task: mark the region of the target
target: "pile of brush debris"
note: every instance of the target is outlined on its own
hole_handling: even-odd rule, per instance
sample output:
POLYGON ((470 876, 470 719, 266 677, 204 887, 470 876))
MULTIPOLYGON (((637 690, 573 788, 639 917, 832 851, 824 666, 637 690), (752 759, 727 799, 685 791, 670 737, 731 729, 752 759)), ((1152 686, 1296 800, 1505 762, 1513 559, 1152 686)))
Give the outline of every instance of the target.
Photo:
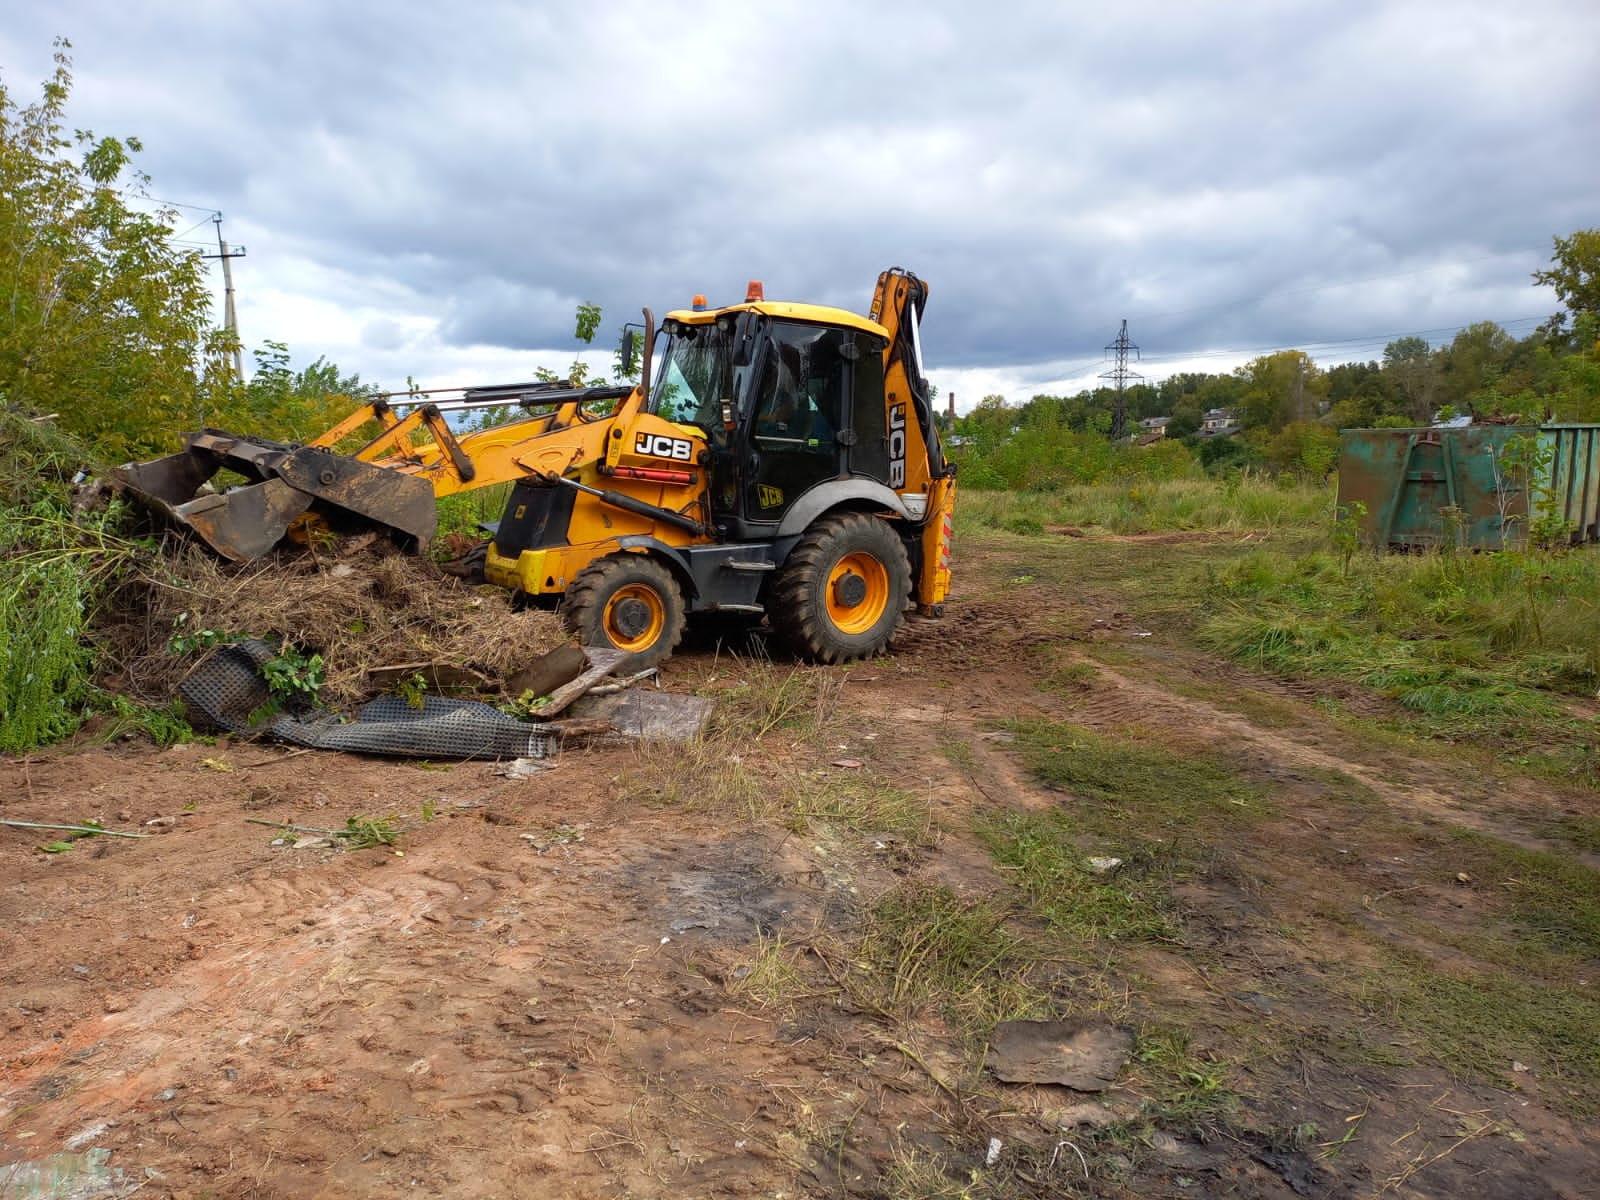
POLYGON ((319 748, 446 757, 540 757, 553 754, 560 736, 575 723, 552 724, 549 719, 628 658, 619 652, 588 653, 571 644, 554 612, 515 606, 508 592, 454 578, 428 558, 401 554, 385 539, 362 536, 320 552, 286 549, 247 564, 228 564, 189 544, 173 542, 126 582, 104 611, 97 632, 109 669, 102 685, 143 702, 163 705, 181 697, 191 719, 208 727, 319 748))
POLYGON ((320 657, 321 702, 336 709, 402 689, 485 692, 516 700, 515 675, 529 664, 569 641, 555 612, 517 608, 503 589, 470 585, 443 572, 430 558, 399 553, 386 539, 364 536, 347 540, 330 553, 286 549, 250 563, 230 564, 181 541, 124 584, 100 623, 99 636, 113 669, 107 685, 144 703, 167 703, 185 678, 213 648, 251 638, 307 660, 320 657))
POLYGON ((317 551, 287 547, 247 563, 227 563, 181 539, 172 539, 120 588, 97 622, 105 688, 155 706, 181 699, 191 720, 208 727, 320 749, 445 758, 536 758, 552 756, 564 738, 613 735, 678 740, 694 736, 709 716, 709 701, 657 692, 652 698, 619 694, 654 671, 628 674, 626 652, 575 646, 556 612, 514 604, 510 592, 454 576, 427 557, 404 554, 383 537, 361 535, 317 551))

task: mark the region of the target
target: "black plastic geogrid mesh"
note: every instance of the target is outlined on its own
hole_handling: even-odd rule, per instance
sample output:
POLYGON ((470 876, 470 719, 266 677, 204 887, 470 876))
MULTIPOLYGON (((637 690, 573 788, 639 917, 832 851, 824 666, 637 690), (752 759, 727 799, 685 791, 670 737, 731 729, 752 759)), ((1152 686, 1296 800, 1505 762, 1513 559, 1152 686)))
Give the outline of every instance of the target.
POLYGON ((268 735, 309 748, 432 758, 464 758, 553 757, 558 749, 558 734, 553 726, 520 721, 480 702, 428 696, 419 710, 398 697, 381 697, 362 707, 353 718, 328 715, 301 717, 285 714, 253 720, 270 698, 259 668, 278 653, 263 641, 247 640, 219 648, 180 685, 180 695, 191 708, 216 725, 231 732, 268 735))

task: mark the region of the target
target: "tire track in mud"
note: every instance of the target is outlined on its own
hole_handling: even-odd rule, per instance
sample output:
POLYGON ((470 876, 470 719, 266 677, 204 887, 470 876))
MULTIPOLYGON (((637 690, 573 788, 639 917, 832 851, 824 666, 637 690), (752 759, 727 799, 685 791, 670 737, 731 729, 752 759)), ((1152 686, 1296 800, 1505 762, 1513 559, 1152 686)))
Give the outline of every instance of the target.
POLYGON ((1097 662, 1098 681, 1072 706, 1071 719, 1093 729, 1159 728, 1175 734, 1183 744, 1212 746, 1229 755, 1241 752, 1269 777, 1299 770, 1348 777, 1397 810, 1422 814, 1456 826, 1521 842, 1529 841, 1525 829, 1476 807, 1488 794, 1503 802, 1508 787, 1487 791, 1481 779, 1458 789, 1429 780, 1454 779, 1454 771, 1428 760, 1382 751, 1370 751, 1361 757, 1310 742, 1316 731, 1309 725, 1299 727, 1307 732, 1263 728, 1241 714, 1196 698, 1181 696, 1097 662))

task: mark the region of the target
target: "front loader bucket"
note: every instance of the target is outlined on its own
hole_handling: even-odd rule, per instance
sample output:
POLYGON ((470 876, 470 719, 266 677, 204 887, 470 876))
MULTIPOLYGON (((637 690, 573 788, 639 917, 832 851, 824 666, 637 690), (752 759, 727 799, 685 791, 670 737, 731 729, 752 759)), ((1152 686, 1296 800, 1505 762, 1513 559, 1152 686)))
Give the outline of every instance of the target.
POLYGON ((434 489, 426 480, 316 447, 253 441, 212 430, 189 435, 185 452, 144 463, 128 464, 112 472, 124 490, 167 521, 198 536, 218 554, 237 562, 262 556, 286 536, 290 524, 308 510, 316 513, 338 530, 379 529, 425 547, 437 529, 434 489), (240 473, 248 482, 219 492, 209 492, 205 485, 223 467, 240 473))

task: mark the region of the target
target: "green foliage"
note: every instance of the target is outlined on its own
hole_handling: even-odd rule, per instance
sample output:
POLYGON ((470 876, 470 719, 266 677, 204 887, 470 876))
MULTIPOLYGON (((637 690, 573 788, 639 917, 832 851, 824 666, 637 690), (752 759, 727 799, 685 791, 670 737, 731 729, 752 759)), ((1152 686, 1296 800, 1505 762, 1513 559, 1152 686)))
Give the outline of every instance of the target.
POLYGON ((408 708, 419 711, 424 709, 429 688, 427 678, 420 671, 398 681, 395 685, 395 693, 406 701, 408 708))
POLYGON ((22 107, 0 82, 0 312, 0 388, 16 403, 43 413, 58 413, 63 428, 90 439, 112 461, 156 449, 176 414, 193 414, 196 389, 193 368, 202 346, 209 302, 199 254, 175 248, 165 214, 149 214, 129 201, 146 196, 147 179, 132 166, 139 141, 69 130, 66 108, 72 82, 67 42, 57 41, 54 72, 38 101, 22 107))
POLYGON ((1367 505, 1361 500, 1337 507, 1331 538, 1341 557, 1343 575, 1348 575, 1350 562, 1359 547, 1359 536, 1360 524, 1368 512, 1367 505))
POLYGON ((960 464, 963 483, 976 488, 1050 492, 1077 485, 1116 481, 1168 480, 1197 477, 1200 472, 1191 452, 1181 442, 1164 440, 1147 447, 1115 442, 1092 430, 1076 430, 1046 409, 1033 410, 1016 429, 1002 423, 1011 409, 990 410, 966 418, 975 432, 968 444, 951 449, 951 457, 960 464))
POLYGON ((324 660, 321 654, 305 655, 293 647, 284 645, 276 657, 263 664, 260 671, 274 702, 283 707, 296 707, 314 703, 324 681, 324 660))
POLYGON ((14 753, 51 742, 76 730, 95 694, 91 686, 94 658, 86 626, 107 590, 147 549, 117 535, 126 511, 119 505, 77 517, 71 509, 70 479, 85 457, 81 447, 46 421, 34 420, 10 408, 0 408, 0 752, 14 753))
POLYGON ((1267 445, 1267 455, 1272 464, 1282 471, 1292 472, 1306 479, 1323 480, 1329 475, 1337 463, 1340 445, 1338 432, 1327 425, 1308 421, 1296 421, 1286 426, 1271 438, 1267 445))
POLYGON ((380 845, 391 846, 397 843, 400 832, 400 824, 397 818, 391 817, 376 818, 357 815, 347 819, 345 828, 336 832, 335 836, 340 839, 346 849, 364 849, 380 845))
POLYGON ((1552 315, 1549 324, 1551 330, 1562 331, 1569 317, 1600 313, 1600 228, 1577 231, 1567 237, 1555 237, 1551 266, 1533 273, 1534 284, 1552 286, 1565 311, 1552 315))
POLYGON ((89 580, 57 536, 62 526, 48 518, 18 520, 14 510, 0 520, 0 536, 12 547, 0 585, 0 752, 14 753, 52 742, 77 728, 90 680, 92 657, 84 639, 84 625, 90 600, 89 580), (28 548, 17 552, 19 542, 28 548))
POLYGON ((1100 528, 1120 535, 1169 531, 1233 531, 1241 533, 1291 527, 1308 527, 1326 518, 1329 493, 1320 485, 1302 484, 1287 488, 1276 486, 1270 477, 1253 472, 1237 472, 1218 483, 1199 478, 1168 481, 1140 481, 1134 486, 1106 483, 1042 493, 978 490, 966 481, 956 513, 957 529, 984 527, 1024 536, 1038 536, 1052 525, 1074 528, 1100 528))
POLYGON ((576 313, 576 324, 575 337, 586 344, 592 344, 602 318, 602 307, 590 302, 579 303, 576 313))
POLYGON ((130 733, 142 733, 159 747, 192 743, 196 734, 185 717, 182 702, 176 699, 163 707, 140 705, 121 695, 100 691, 90 698, 90 707, 110 717, 102 736, 108 741, 130 733))
POLYGON ((1301 556, 1262 548, 1196 576, 1201 608, 1196 634, 1201 642, 1255 668, 1290 675, 1349 679, 1389 696, 1411 713, 1419 731, 1442 738, 1526 749, 1527 764, 1600 785, 1600 762, 1563 698, 1592 696, 1600 684, 1600 560, 1593 555, 1509 551, 1466 555, 1449 552, 1412 556, 1346 557, 1312 552, 1301 556))
MULTIPOLYGON (((210 649, 219 645, 230 644, 244 639, 247 635, 200 628, 191 632, 176 632, 169 639, 166 647, 167 653, 177 656, 185 655, 199 650, 210 649)), ((187 621, 189 613, 179 613, 177 620, 180 624, 187 621)))
MULTIPOLYGON (((238 379, 231 367, 231 342, 227 334, 217 333, 208 344, 206 368, 196 396, 193 426, 208 425, 286 441, 307 441, 340 421, 354 406, 379 389, 361 382, 359 375, 342 375, 338 367, 321 358, 298 372, 291 367, 288 347, 270 339, 252 353, 257 367, 248 382, 238 379)), ((169 440, 175 431, 170 423, 158 432, 169 440)))

